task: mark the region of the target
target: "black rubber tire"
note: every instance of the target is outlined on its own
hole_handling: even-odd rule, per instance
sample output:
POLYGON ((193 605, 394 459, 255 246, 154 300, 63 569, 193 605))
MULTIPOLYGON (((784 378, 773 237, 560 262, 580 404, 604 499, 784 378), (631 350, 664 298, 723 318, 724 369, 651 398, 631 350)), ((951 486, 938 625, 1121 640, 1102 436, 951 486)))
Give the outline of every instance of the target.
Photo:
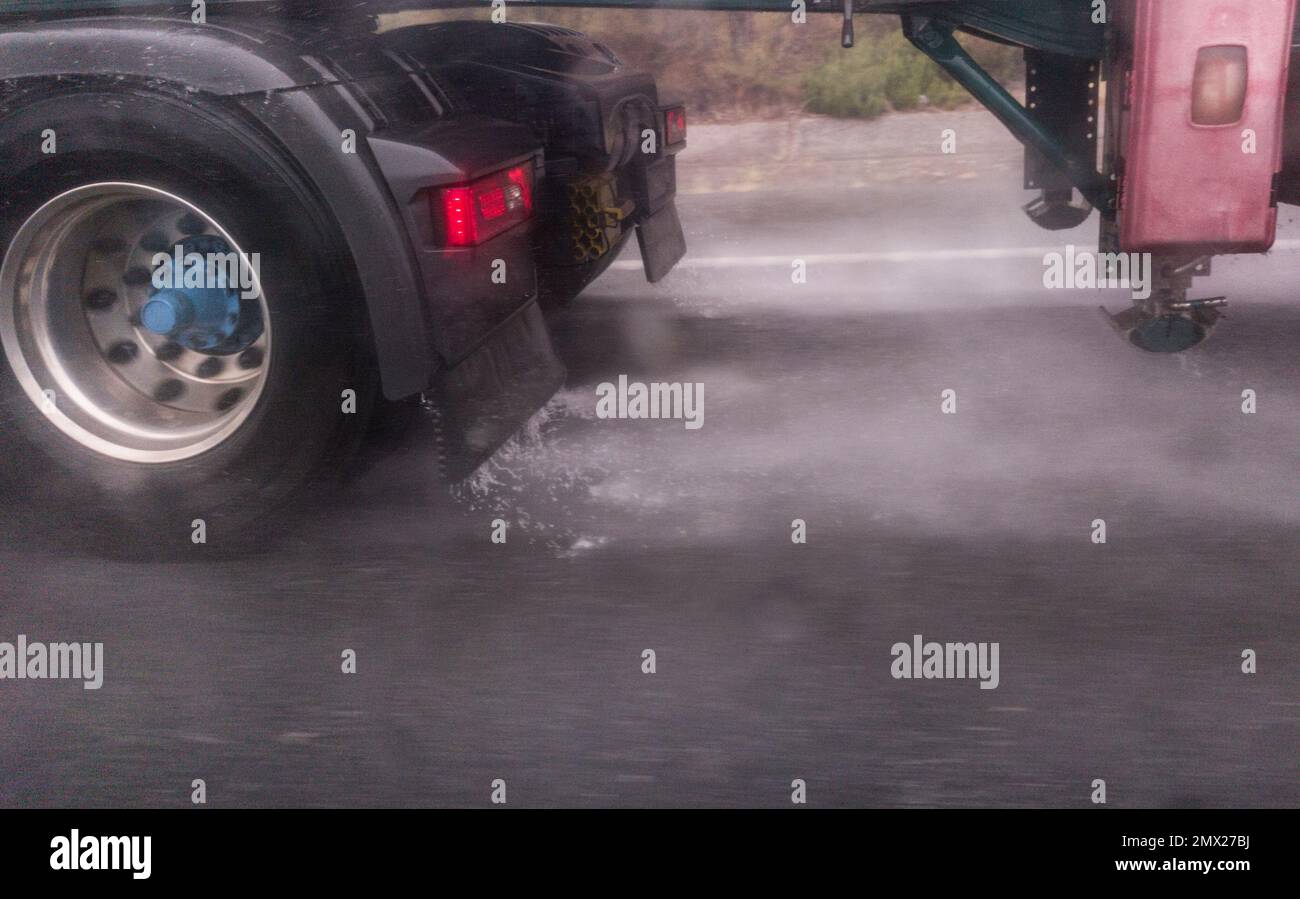
POLYGON ((8 511, 29 527, 51 528, 89 543, 104 541, 135 556, 193 548, 193 522, 204 520, 208 545, 247 543, 285 513, 300 508, 344 470, 363 435, 378 383, 360 292, 341 236, 306 180, 274 142, 231 108, 149 92, 83 89, 77 92, 41 93, 4 104, 12 112, 0 121, 0 247, 6 252, 18 228, 42 203, 73 187, 103 181, 130 181, 160 188, 194 203, 223 225, 246 253, 258 252, 273 342, 264 392, 240 429, 211 451, 181 462, 153 465, 124 462, 90 451, 56 429, 22 392, 7 361, 0 361, 0 480, 11 500, 8 511), (40 133, 51 126, 58 130, 57 154, 42 155, 40 133), (356 413, 344 414, 343 391, 356 391, 356 413))

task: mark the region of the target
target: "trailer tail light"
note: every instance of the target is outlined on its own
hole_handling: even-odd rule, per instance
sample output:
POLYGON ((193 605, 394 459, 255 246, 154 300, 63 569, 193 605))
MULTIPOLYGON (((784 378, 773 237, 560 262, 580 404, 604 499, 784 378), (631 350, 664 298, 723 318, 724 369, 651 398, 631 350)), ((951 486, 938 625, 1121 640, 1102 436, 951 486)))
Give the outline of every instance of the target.
POLYGON ((435 196, 435 215, 441 214, 446 245, 458 247, 476 246, 527 220, 533 212, 533 164, 529 162, 479 178, 467 185, 439 189, 435 196))
POLYGON ((664 112, 665 126, 665 145, 672 146, 686 141, 687 131, 686 112, 683 106, 667 107, 664 112))
POLYGON ((1243 46, 1214 46, 1201 48, 1197 57, 1193 81, 1192 118, 1194 124, 1205 126, 1231 125, 1241 120, 1245 106, 1248 76, 1247 65, 1247 49, 1243 46))
POLYGON ((1275 177, 1281 169, 1286 95, 1296 0, 1130 0, 1122 5, 1117 33, 1129 55, 1128 84, 1115 92, 1121 103, 1118 225, 1121 251, 1166 254, 1265 253, 1274 243, 1278 215, 1275 177))

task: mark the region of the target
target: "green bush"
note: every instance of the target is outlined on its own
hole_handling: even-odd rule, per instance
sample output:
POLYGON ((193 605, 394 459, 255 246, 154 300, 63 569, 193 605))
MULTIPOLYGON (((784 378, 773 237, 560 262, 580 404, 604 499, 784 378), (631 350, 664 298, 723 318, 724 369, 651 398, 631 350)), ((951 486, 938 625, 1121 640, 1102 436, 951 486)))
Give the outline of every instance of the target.
MULTIPOLYGON (((952 108, 970 101, 968 94, 934 63, 917 51, 897 33, 871 35, 851 49, 839 51, 825 62, 810 71, 804 80, 805 105, 809 111, 840 117, 872 118, 888 110, 906 110, 915 108, 925 102, 937 108, 952 108)), ((995 68, 1008 68, 1005 60, 998 59, 995 68)))

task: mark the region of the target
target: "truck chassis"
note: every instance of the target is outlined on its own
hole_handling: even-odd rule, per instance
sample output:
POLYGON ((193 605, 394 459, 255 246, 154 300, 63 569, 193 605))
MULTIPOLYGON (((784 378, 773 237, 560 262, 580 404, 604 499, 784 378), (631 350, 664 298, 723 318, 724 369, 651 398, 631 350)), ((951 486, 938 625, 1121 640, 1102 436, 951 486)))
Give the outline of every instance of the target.
MULTIPOLYGON (((379 13, 481 4, 384 0, 342 5, 234 0, 178 5, 135 0, 2 0, 0 9, 0 216, 0 333, 9 365, 0 370, 0 476, 44 519, 102 522, 106 515, 149 532, 198 520, 263 521, 344 465, 374 414, 421 399, 436 412, 443 465, 453 477, 474 469, 561 385, 565 373, 550 344, 544 307, 568 302, 600 274, 635 233, 649 280, 661 279, 686 251, 675 207, 675 156, 685 145, 685 111, 659 97, 652 79, 626 69, 613 51, 574 31, 551 26, 458 22, 376 31, 379 13), (32 467, 57 477, 33 480, 32 467)), ((995 0, 806 0, 806 12, 841 16, 843 46, 851 47, 857 14, 896 14, 907 39, 992 112, 1025 147, 1025 186, 1039 193, 1024 211, 1045 230, 1073 229, 1098 210, 1102 256, 1138 251, 1154 255, 1155 289, 1109 321, 1133 347, 1173 353, 1201 344, 1221 318, 1224 298, 1189 299, 1189 288, 1216 254, 1267 250, 1279 202, 1300 201, 1299 151, 1281 123, 1295 120, 1285 45, 1294 21, 1294 0, 1255 0, 1240 13, 1265 35, 1202 47, 1187 78, 1188 147, 1199 141, 1220 152, 1182 156, 1189 179, 1226 164, 1221 152, 1233 129, 1248 121, 1264 147, 1238 183, 1217 180, 1226 211, 1182 230, 1154 221, 1138 148, 1149 121, 1180 128, 1183 98, 1157 101, 1143 60, 1169 44, 1151 1, 995 0), (963 32, 1023 47, 1028 98, 1021 102, 980 67, 959 42, 963 32)), ((522 0, 510 6, 706 9, 790 14, 787 0, 522 0)))

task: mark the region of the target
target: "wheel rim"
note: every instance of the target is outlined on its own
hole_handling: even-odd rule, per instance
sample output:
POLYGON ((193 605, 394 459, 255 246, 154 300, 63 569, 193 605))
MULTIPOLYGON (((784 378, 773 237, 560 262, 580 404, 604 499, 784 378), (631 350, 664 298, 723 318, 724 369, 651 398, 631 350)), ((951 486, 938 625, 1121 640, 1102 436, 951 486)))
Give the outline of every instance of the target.
POLYGON ((192 203, 165 191, 139 184, 112 182, 83 186, 55 197, 34 213, 18 231, 0 269, 0 336, 8 362, 29 399, 51 423, 84 447, 115 459, 150 464, 173 462, 205 453, 229 439, 245 422, 263 393, 271 360, 270 320, 260 282, 258 256, 249 257, 220 224, 192 203), (199 274, 205 281, 182 284, 186 269, 172 260, 209 259, 199 274), (231 263, 228 276, 242 279, 231 284, 213 258, 231 263), (175 289, 165 280, 169 272, 176 275, 175 289))

